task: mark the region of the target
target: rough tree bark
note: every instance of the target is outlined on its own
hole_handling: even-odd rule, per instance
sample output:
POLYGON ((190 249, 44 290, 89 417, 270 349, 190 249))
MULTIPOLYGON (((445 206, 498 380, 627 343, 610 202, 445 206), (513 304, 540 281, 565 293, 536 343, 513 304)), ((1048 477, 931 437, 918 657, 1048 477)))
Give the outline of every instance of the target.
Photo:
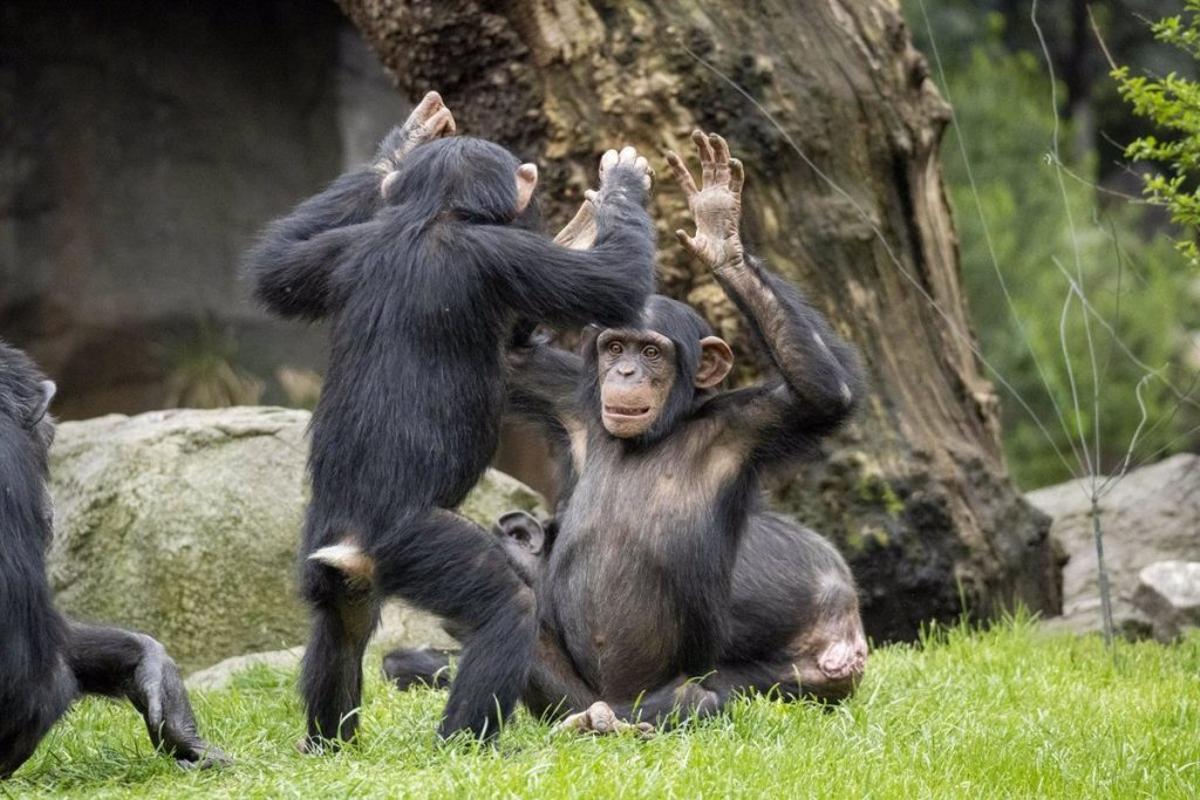
MULTIPOLYGON (((1018 600, 1037 611, 1058 611, 1061 581, 1046 518, 1028 505, 1007 478, 998 442, 997 397, 973 356, 953 226, 941 179, 938 145, 948 115, 894 3, 887 0, 752 0, 748 2, 529 0, 339 0, 411 98, 433 87, 444 94, 463 131, 499 140, 542 167, 542 203, 548 217, 564 219, 593 177, 600 151, 629 142, 655 155, 660 177, 667 174, 662 151, 691 152, 687 134, 696 126, 725 133, 748 171, 745 230, 754 250, 810 292, 844 334, 860 346, 873 381, 873 393, 857 425, 829 448, 827 462, 806 468, 776 491, 782 504, 842 545, 861 583, 868 628, 876 638, 913 638, 922 620, 954 618, 964 598, 972 615, 988 616, 1018 600), (695 60, 689 51, 712 63, 758 101, 783 127, 779 131, 748 100, 695 60), (788 146, 787 136, 854 200, 833 189, 788 146)), ((741 342, 737 318, 714 283, 686 260, 668 233, 685 222, 683 197, 664 181, 657 189, 654 211, 664 242, 659 274, 663 290, 696 305, 727 335, 741 342)))

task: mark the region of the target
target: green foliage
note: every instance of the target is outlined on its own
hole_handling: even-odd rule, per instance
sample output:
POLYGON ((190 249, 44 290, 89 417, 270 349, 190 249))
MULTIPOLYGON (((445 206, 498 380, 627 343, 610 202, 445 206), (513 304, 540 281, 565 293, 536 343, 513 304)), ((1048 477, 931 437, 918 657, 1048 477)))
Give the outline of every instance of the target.
MULTIPOLYGON (((1136 389, 1150 370, 1155 374, 1140 389, 1148 420, 1134 457, 1182 448, 1187 441, 1173 441, 1195 417, 1188 412, 1173 413, 1177 399, 1162 379, 1184 384, 1179 364, 1187 330, 1196 322, 1196 299, 1188 289, 1190 276, 1166 239, 1145 240, 1138 234, 1138 210, 1123 203, 1097 206, 1098 190, 1089 183, 1095 163, 1060 164, 1054 155, 1055 119, 1044 65, 1030 53, 1009 53, 997 45, 978 47, 947 79, 963 141, 952 129, 943 144, 943 163, 960 242, 963 273, 975 325, 985 357, 1030 407, 1025 410, 1010 391, 1000 387, 1005 448, 1012 473, 1026 489, 1070 478, 1067 464, 1080 473, 1081 433, 1093 450, 1099 425, 1099 473, 1117 470, 1143 418, 1136 389), (1084 307, 1076 295, 1068 302, 1072 280, 1077 280, 1093 311, 1085 328, 1084 307), (1012 309, 1005 298, 1004 284, 1012 298, 1012 309)), ((1070 141, 1070 127, 1059 123, 1058 141, 1070 141)))
MULTIPOLYGON (((1173 72, 1161 78, 1136 75, 1126 66, 1114 70, 1112 75, 1118 81, 1120 93, 1132 107, 1134 114, 1148 119, 1165 132, 1165 138, 1147 134, 1136 139, 1126 148, 1126 157, 1136 162, 1156 162, 1166 171, 1144 175, 1146 195, 1155 203, 1167 207, 1173 221, 1189 230, 1189 237, 1178 243, 1179 248, 1189 259, 1193 267, 1200 266, 1200 255, 1195 238, 1200 226, 1200 83, 1173 72)), ((1152 26, 1155 39, 1175 47, 1192 58, 1200 61, 1200 0, 1186 0, 1186 14, 1165 18, 1152 26)))
POLYGON ((1178 646, 1118 643, 1115 661, 1099 639, 1048 635, 1025 618, 982 633, 960 627, 930 631, 917 646, 890 646, 873 652, 858 696, 829 713, 809 704, 784 704, 761 699, 737 701, 729 715, 643 741, 631 736, 596 739, 557 734, 522 712, 495 746, 436 745, 433 733, 447 695, 429 690, 395 692, 369 667, 361 739, 340 753, 320 757, 302 756, 293 748, 303 729, 293 673, 256 668, 225 690, 198 694, 194 701, 202 729, 237 760, 230 768, 190 773, 153 754, 138 715, 127 705, 94 699, 83 702, 0 792, 27 798, 90 798, 467 797, 607 798, 672 797, 870 798, 965 797, 1194 797, 1200 782, 1200 694, 1195 689, 1200 663, 1200 637, 1194 635, 1178 646))

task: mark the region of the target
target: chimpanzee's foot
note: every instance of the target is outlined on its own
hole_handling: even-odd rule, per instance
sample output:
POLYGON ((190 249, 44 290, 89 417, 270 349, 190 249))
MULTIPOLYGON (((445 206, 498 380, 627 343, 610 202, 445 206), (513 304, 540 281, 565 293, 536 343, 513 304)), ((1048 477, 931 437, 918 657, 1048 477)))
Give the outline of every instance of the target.
POLYGON ((383 660, 383 671, 387 679, 402 691, 419 686, 426 686, 437 689, 450 688, 449 652, 431 649, 397 649, 387 654, 383 660))
POLYGON ((338 752, 344 743, 339 740, 316 736, 304 736, 296 742, 295 747, 300 754, 319 756, 324 754, 338 752))
POLYGON ((800 677, 803 694, 827 702, 840 702, 853 694, 864 673, 867 659, 868 647, 860 626, 854 624, 837 628, 807 654, 801 655, 796 662, 800 677))
POLYGON ((610 706, 602 701, 597 701, 584 711, 570 715, 555 726, 554 732, 568 731, 596 735, 609 735, 634 731, 643 736, 648 736, 654 733, 654 726, 647 722, 630 723, 621 720, 610 706))
POLYGON ((851 638, 833 642, 819 654, 817 661, 819 669, 829 679, 834 681, 853 680, 861 676, 864 670, 867 652, 866 643, 860 638, 851 638))

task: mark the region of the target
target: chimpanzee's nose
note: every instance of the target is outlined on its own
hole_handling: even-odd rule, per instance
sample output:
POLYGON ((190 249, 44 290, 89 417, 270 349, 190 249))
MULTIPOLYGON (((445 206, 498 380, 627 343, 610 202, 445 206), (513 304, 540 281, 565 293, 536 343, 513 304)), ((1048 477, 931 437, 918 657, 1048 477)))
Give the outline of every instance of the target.
POLYGON ((627 364, 622 364, 617 366, 617 370, 620 375, 624 377, 628 377, 634 375, 634 366, 627 364))

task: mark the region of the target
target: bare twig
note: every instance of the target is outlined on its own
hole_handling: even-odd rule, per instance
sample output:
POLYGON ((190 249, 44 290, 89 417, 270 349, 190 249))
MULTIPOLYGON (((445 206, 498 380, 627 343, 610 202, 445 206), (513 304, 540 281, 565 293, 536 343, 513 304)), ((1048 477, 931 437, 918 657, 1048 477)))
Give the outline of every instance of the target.
POLYGON ((1111 70, 1117 70, 1117 64, 1110 53, 1102 36, 1092 11, 1092 7, 1089 3, 1086 8, 1091 28, 1103 54, 1109 65, 1111 70))

